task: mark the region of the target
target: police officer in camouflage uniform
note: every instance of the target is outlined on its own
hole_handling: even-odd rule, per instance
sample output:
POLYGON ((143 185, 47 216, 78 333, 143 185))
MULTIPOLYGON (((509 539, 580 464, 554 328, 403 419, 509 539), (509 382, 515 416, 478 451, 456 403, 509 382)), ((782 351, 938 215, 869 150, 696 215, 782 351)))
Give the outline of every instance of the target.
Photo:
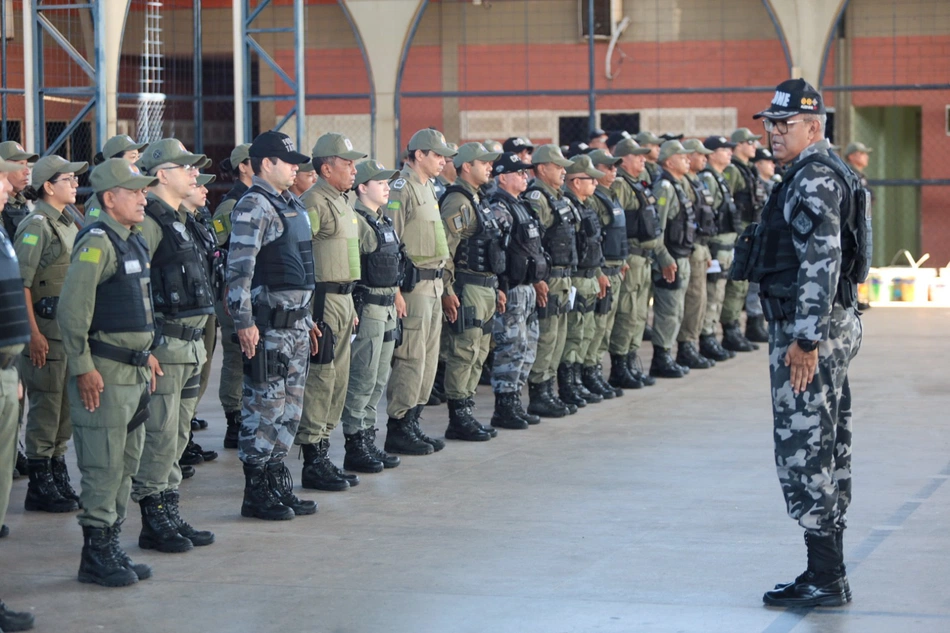
POLYGON ((399 465, 401 459, 378 448, 375 443, 376 433, 377 407, 390 375, 392 357, 400 331, 399 320, 406 316, 406 305, 398 286, 405 271, 405 251, 390 221, 381 211, 389 200, 390 180, 399 172, 385 169, 381 163, 372 159, 358 163, 354 187, 360 246, 360 265, 361 277, 353 296, 359 320, 358 330, 352 343, 348 385, 341 418, 346 444, 345 469, 368 473, 377 473, 399 465))
POLYGON ((624 211, 630 253, 627 260, 628 268, 617 296, 618 308, 608 347, 611 358, 611 372, 608 381, 612 386, 636 389, 655 384, 655 379, 641 369, 638 352, 643 340, 649 308, 649 297, 651 285, 651 259, 662 234, 654 195, 649 183, 649 174, 645 171, 646 158, 651 149, 641 147, 634 139, 623 139, 616 145, 614 155, 623 159, 611 189, 624 211))
MULTIPOLYGON (((226 430, 223 443, 224 448, 237 449, 241 419, 243 379, 241 348, 236 338, 233 319, 226 309, 226 287, 215 296, 215 315, 221 330, 222 360, 218 396, 226 417, 226 430)), ((238 201, 252 184, 253 173, 249 156, 250 144, 241 144, 235 148, 221 166, 222 173, 227 173, 235 182, 216 208, 212 220, 217 245, 222 251, 222 255, 227 259, 231 230, 231 212, 238 201)))
POLYGON ((566 173, 565 168, 572 165, 557 145, 542 145, 533 152, 532 161, 536 177, 522 196, 541 226, 542 243, 551 260, 547 280, 536 284, 539 325, 539 338, 535 362, 529 374, 529 413, 545 417, 551 417, 552 402, 555 410, 576 413, 577 405, 564 403, 555 392, 554 382, 566 341, 570 292, 572 287, 571 276, 578 262, 576 227, 580 219, 570 202, 564 198, 562 187, 566 173))
POLYGON ((76 238, 58 306, 57 318, 68 363, 69 379, 67 389, 77 462, 81 475, 81 511, 78 517, 84 538, 78 581, 112 587, 129 585, 152 576, 148 565, 134 564, 119 546, 119 531, 127 514, 132 478, 138 470, 144 444, 150 394, 154 392, 161 370, 158 361, 149 352, 156 340, 147 244, 138 226, 144 221, 145 189, 158 183, 156 178, 144 176, 135 165, 121 159, 108 159, 94 169, 89 180, 104 209, 98 220, 85 227, 76 238))
POLYGON ((663 232, 663 240, 657 244, 654 255, 653 273, 654 293, 654 329, 652 342, 654 350, 650 371, 651 376, 667 378, 680 378, 689 372, 689 368, 676 363, 669 352, 676 339, 683 320, 685 296, 690 275, 690 258, 695 238, 695 213, 694 206, 686 192, 685 176, 689 170, 688 150, 677 140, 663 142, 658 160, 662 170, 654 186, 656 192, 660 226, 663 232))
POLYGON ((12 189, 7 202, 2 209, 2 223, 11 241, 19 224, 30 212, 26 199, 22 194, 30 182, 30 164, 38 160, 39 156, 27 151, 17 141, 7 141, 0 144, 0 159, 20 166, 19 170, 8 173, 8 182, 12 189))
MULTIPOLYGON (((116 135, 107 140, 101 151, 96 154, 93 159, 93 164, 98 165, 110 158, 123 158, 133 165, 139 160, 141 153, 147 147, 147 143, 137 143, 127 135, 116 135)), ((101 213, 101 203, 94 191, 84 203, 84 219, 87 224, 98 220, 101 213)))
MULTIPOLYGON (((513 429, 525 429, 530 425, 540 423, 540 416, 526 412, 521 401, 521 393, 536 358, 539 332, 537 313, 537 294, 534 285, 543 281, 547 277, 548 263, 542 246, 540 225, 520 196, 526 190, 531 163, 523 163, 515 152, 506 152, 495 161, 493 167, 497 188, 489 203, 504 232, 506 247, 506 271, 499 276, 499 287, 506 295, 505 312, 496 317, 493 328, 495 346, 491 380, 496 402, 491 426, 513 429)), ((546 413, 552 417, 562 417, 568 412, 547 401, 546 413)))
POLYGON ((450 258, 444 224, 431 180, 442 171, 446 159, 458 153, 448 146, 443 135, 438 130, 422 129, 415 133, 409 141, 406 163, 392 187, 385 214, 392 219, 397 234, 405 245, 409 260, 402 288, 408 314, 403 320, 403 343, 394 353, 393 369, 387 388, 388 412, 386 452, 424 456, 443 449, 444 442, 426 435, 421 429, 419 418, 431 392, 437 368, 440 339, 443 325, 440 301, 444 291, 443 277, 445 264, 450 258))
POLYGON ((295 179, 297 167, 309 158, 296 151, 288 135, 271 131, 259 135, 248 150, 253 173, 252 184, 232 210, 227 275, 227 302, 244 358, 244 394, 238 454, 243 464, 245 485, 241 516, 270 520, 287 520, 317 512, 316 502, 298 499, 293 493, 293 480, 284 461, 295 436, 300 419, 310 356, 319 352, 318 331, 311 316, 314 282, 311 226, 306 210, 298 199, 287 191, 295 179))
POLYGON ((56 155, 38 159, 32 170, 32 184, 26 191, 35 199, 34 211, 20 223, 14 242, 26 295, 27 309, 32 331, 30 345, 19 358, 19 369, 27 389, 29 404, 25 435, 30 481, 25 501, 27 511, 66 512, 78 509, 79 497, 71 487, 64 457, 72 431, 66 389, 67 364, 59 328, 55 319, 60 295, 78 228, 64 212, 67 205, 75 202, 78 180, 75 176, 89 169, 86 162, 71 163, 56 155))
POLYGON ((832 152, 824 134, 826 113, 820 94, 802 79, 780 83, 769 108, 754 117, 764 117, 775 158, 787 167, 784 181, 773 190, 759 224, 742 235, 732 275, 759 281, 764 311, 769 321, 770 372, 776 464, 789 515, 804 528, 808 559, 807 570, 792 582, 765 593, 764 600, 767 605, 791 607, 840 606, 852 598, 843 560, 843 535, 851 493, 851 395, 847 369, 861 347, 862 327, 857 310, 857 285, 867 277, 871 250, 869 195, 850 169, 832 152))

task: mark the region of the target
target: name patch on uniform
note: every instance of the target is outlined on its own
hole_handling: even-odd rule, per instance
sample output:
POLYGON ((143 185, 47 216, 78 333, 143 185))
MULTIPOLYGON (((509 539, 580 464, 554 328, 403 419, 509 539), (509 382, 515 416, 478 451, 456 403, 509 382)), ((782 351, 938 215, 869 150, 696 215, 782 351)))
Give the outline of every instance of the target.
POLYGON ((402 178, 400 178, 393 182, 392 187, 392 188, 396 190, 399 190, 403 189, 406 184, 406 180, 402 178))
POLYGON ((24 244, 32 246, 37 245, 38 241, 38 235, 29 233, 25 233, 22 240, 24 244))
POLYGON ((251 220, 252 216, 251 212, 244 212, 246 213, 241 213, 237 215, 234 219, 235 222, 247 222, 251 220))
POLYGON ((540 191, 534 190, 536 191, 533 191, 528 194, 528 198, 532 200, 540 200, 542 195, 540 191))
POLYGON ((101 256, 101 251, 99 248, 91 247, 84 247, 79 254, 79 261, 97 264, 100 262, 101 256))
POLYGON ((128 260, 124 262, 125 274, 133 274, 140 273, 142 270, 140 262, 137 260, 128 260))
POLYGON ((461 230, 463 226, 463 222, 461 217, 460 215, 453 218, 453 224, 456 230, 461 230))
POLYGON ((384 236, 385 242, 388 243, 395 241, 395 235, 391 232, 387 232, 384 236))

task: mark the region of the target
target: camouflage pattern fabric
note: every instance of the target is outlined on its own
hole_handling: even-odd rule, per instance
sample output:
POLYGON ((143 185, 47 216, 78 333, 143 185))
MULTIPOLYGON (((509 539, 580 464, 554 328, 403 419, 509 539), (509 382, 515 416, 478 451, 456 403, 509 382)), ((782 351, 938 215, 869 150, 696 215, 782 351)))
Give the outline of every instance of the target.
POLYGON ((536 292, 533 286, 525 284, 510 289, 508 293, 505 313, 497 316, 494 322, 493 336, 495 343, 495 353, 491 379, 493 392, 497 394, 502 393, 520 393, 535 362, 539 335, 539 323, 536 317, 536 292))

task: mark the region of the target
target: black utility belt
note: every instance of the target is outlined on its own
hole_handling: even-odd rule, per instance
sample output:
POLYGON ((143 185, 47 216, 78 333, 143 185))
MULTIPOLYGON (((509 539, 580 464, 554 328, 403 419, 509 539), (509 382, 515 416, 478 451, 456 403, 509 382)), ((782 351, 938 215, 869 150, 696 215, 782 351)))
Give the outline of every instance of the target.
POLYGON ((303 307, 289 310, 282 308, 277 308, 261 305, 253 306, 253 314, 255 323, 260 327, 271 329, 287 329, 292 328, 301 320, 310 315, 310 311, 309 307, 303 307))
POLYGON ((455 278, 456 283, 462 285, 472 285, 492 288, 493 289, 497 289, 498 285, 498 279, 496 275, 483 276, 472 274, 460 271, 456 271, 455 278))
POLYGON ((315 286, 315 291, 327 294, 331 294, 348 295, 352 294, 357 285, 355 281, 353 282, 345 283, 323 282, 317 282, 315 286))
POLYGON ((166 323, 162 325, 161 333, 165 336, 187 341, 196 342, 203 339, 205 328, 195 328, 173 323, 166 323))
POLYGON ((601 269, 599 268, 578 269, 573 276, 583 278, 593 278, 598 277, 601 269))
POLYGON ((88 341, 91 354, 103 358, 138 367, 147 367, 151 352, 147 350, 141 351, 137 351, 113 345, 94 339, 88 341))
POLYGON ((419 281, 425 280, 429 280, 442 279, 444 275, 444 269, 417 269, 417 277, 419 281))
POLYGON ((14 364, 16 359, 16 355, 12 354, 0 353, 0 370, 4 370, 10 368, 14 364))
POLYGON ((616 276, 620 274, 622 266, 614 266, 612 267, 601 267, 601 272, 606 276, 616 276))
POLYGON ((734 246, 716 242, 709 241, 708 246, 712 255, 722 252, 728 252, 734 250, 734 246))
POLYGON ((571 267, 552 267, 549 271, 548 278, 562 278, 571 277, 573 273, 571 267))
POLYGON ((637 247, 629 246, 629 254, 637 256, 646 258, 650 258, 653 254, 653 249, 646 249, 637 247))
POLYGON ((394 306, 396 294, 386 295, 371 294, 367 293, 360 296, 360 301, 366 304, 370 304, 385 307, 394 306))

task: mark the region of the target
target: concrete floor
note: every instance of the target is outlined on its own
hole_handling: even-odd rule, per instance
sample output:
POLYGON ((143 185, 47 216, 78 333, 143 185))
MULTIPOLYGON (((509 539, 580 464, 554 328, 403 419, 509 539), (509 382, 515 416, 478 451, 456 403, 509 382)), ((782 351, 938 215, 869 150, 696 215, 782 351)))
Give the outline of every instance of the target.
MULTIPOLYGON (((310 493, 321 504, 318 515, 277 524, 239 517, 243 481, 235 452, 221 449, 224 421, 212 389, 199 410, 212 424, 197 440, 222 454, 183 486, 183 515, 197 527, 215 530, 217 543, 177 556, 144 552, 136 546, 139 516, 129 518, 122 542, 134 559, 154 566, 154 578, 129 588, 108 590, 75 581, 82 535, 71 515, 23 514, 24 479, 15 482, 7 521, 13 534, 0 542, 0 595, 10 606, 35 612, 38 631, 260 632, 285 631, 454 633, 721 632, 945 633, 950 630, 950 596, 945 585, 950 566, 950 449, 947 323, 950 309, 876 309, 865 315, 865 345, 851 372, 855 397, 854 498, 846 540, 846 558, 855 599, 848 607, 795 612, 763 608, 760 594, 776 582, 790 580, 804 568, 804 547, 799 527, 787 518, 773 468, 765 351, 745 355, 714 368, 585 409, 577 415, 520 431, 503 431, 488 444, 451 443, 443 452, 427 457, 405 457, 399 469, 363 476, 360 486, 345 493, 310 493)), ((442 435, 445 406, 427 410, 423 423, 429 433, 442 435)), ((491 417, 491 391, 483 386, 476 400, 484 423, 491 417)), ((342 435, 334 432, 332 457, 342 461, 342 435)), ((296 453, 289 464, 298 480, 300 467, 296 453)))

